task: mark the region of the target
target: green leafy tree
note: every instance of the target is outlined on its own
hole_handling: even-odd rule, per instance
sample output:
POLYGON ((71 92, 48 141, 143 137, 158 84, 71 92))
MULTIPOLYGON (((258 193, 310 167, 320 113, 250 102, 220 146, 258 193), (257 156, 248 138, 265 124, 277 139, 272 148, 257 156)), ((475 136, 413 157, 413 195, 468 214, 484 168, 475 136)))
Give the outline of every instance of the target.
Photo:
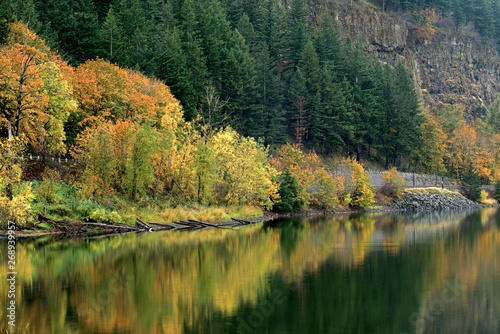
POLYGON ((157 135, 156 131, 149 125, 145 124, 138 129, 135 135, 135 140, 132 147, 131 154, 126 164, 125 179, 126 188, 128 193, 132 199, 136 200, 145 195, 150 186, 152 185, 155 179, 154 174, 154 167, 152 162, 152 158, 155 150, 155 146, 157 135))

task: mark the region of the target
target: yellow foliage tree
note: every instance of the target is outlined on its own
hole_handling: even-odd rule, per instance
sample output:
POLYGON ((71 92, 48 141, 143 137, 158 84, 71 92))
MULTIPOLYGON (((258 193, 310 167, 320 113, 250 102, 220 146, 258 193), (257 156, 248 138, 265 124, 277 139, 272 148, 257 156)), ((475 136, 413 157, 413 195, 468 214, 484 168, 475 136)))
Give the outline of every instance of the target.
POLYGON ((268 151, 263 146, 252 138, 246 138, 240 135, 234 130, 229 127, 218 132, 209 140, 208 144, 213 154, 215 161, 215 166, 214 195, 217 202, 226 204, 256 204, 270 209, 277 198, 278 185, 274 180, 277 178, 277 172, 274 167, 268 164, 268 151))
POLYGON ((337 196, 338 180, 333 178, 331 174, 322 166, 319 158, 316 153, 312 152, 304 154, 298 145, 286 144, 281 147, 278 152, 278 157, 272 161, 277 169, 281 172, 288 168, 294 177, 297 179, 302 190, 301 196, 305 199, 307 205, 313 205, 324 208, 330 208, 339 204, 337 196))
POLYGON ((10 25, 10 33, 7 44, 0 48, 0 99, 1 103, 0 126, 7 127, 10 122, 14 138, 24 133, 28 142, 34 150, 43 154, 60 155, 66 153, 64 125, 70 115, 76 108, 76 103, 72 98, 72 90, 68 82, 64 77, 68 70, 69 66, 50 50, 41 39, 21 22, 15 22, 10 25), (62 68, 66 68, 63 72, 62 68))
POLYGON ((389 170, 382 173, 382 176, 385 182, 382 189, 385 195, 395 198, 400 198, 403 194, 406 186, 406 182, 402 176, 399 173, 395 166, 389 170))
POLYGON ((337 173, 342 181, 342 185, 339 188, 339 197, 341 198, 344 205, 349 205, 354 207, 365 208, 374 204, 374 200, 375 192, 371 185, 369 175, 365 172, 363 167, 360 163, 353 159, 343 159, 337 167, 337 173))
POLYGON ((451 138, 449 138, 447 156, 449 163, 456 171, 458 180, 460 172, 468 165, 474 165, 474 161, 476 156, 477 146, 477 133, 471 125, 465 124, 454 130, 451 138))
POLYGON ((21 181, 22 172, 19 155, 24 150, 25 141, 22 135, 11 140, 4 138, 0 140, 0 221, 5 224, 8 220, 20 225, 32 221, 31 202, 34 197, 32 193, 30 184, 21 181))

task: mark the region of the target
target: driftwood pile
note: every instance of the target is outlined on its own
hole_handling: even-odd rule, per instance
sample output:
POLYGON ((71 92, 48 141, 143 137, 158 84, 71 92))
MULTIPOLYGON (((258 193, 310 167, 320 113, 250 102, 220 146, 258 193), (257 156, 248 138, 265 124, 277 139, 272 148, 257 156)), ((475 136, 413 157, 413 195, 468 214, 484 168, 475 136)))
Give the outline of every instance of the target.
POLYGON ((135 226, 129 225, 121 225, 98 222, 78 222, 58 221, 39 215, 39 221, 49 223, 57 230, 64 233, 75 233, 77 234, 95 232, 114 232, 119 233, 142 232, 152 232, 165 230, 178 231, 193 231, 211 228, 228 229, 233 229, 238 226, 253 224, 256 223, 251 221, 242 219, 231 218, 232 221, 216 223, 208 223, 191 219, 184 221, 175 222, 171 224, 164 224, 152 222, 147 223, 140 219, 137 219, 135 226))

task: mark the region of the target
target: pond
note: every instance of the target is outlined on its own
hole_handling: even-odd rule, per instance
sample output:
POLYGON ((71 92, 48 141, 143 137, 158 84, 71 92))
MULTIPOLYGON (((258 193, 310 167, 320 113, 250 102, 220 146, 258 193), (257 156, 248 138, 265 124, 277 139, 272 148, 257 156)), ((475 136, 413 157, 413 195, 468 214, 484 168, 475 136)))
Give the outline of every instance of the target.
MULTIPOLYGON (((495 209, 484 210, 410 214, 403 213, 280 219, 268 224, 242 227, 237 230, 212 229, 195 232, 163 232, 127 235, 93 240, 48 237, 27 241, 18 241, 16 251, 16 313, 14 333, 231 333, 305 334, 315 333, 500 333, 500 213, 495 209)), ((9 299, 7 245, 4 239, 0 244, 1 332, 9 331, 7 313, 9 299)))

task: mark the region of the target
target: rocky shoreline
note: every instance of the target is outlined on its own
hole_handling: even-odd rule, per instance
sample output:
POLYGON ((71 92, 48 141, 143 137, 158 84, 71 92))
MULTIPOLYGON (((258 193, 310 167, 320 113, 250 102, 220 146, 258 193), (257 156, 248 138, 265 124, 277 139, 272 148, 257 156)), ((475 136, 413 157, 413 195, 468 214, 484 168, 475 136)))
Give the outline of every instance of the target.
MULTIPOLYGON (((260 217, 247 218, 241 221, 251 224, 262 223, 267 223, 280 218, 293 217, 307 217, 333 215, 346 215, 358 213, 373 213, 415 211, 437 211, 467 209, 475 209, 489 207, 492 205, 485 205, 468 199, 458 192, 434 190, 425 190, 420 192, 410 191, 406 191, 401 199, 394 201, 389 205, 372 209, 363 210, 351 209, 339 209, 329 210, 311 209, 298 212, 288 213, 281 213, 266 212, 260 217)), ((74 233, 69 233, 67 228, 54 230, 43 233, 35 233, 17 234, 18 237, 25 237, 51 234, 74 235, 74 233)), ((228 224, 228 222, 216 222, 211 224, 205 223, 214 227, 221 227, 228 224)), ((58 224, 67 223, 72 226, 78 223, 58 222, 58 224)), ((0 231, 0 238, 7 236, 0 231)), ((97 231, 86 231, 89 232, 99 232, 97 231)))
POLYGON ((406 191, 402 198, 392 203, 391 207, 397 208, 402 211, 429 211, 452 210, 460 209, 483 208, 488 206, 468 199, 458 192, 418 192, 406 191))

